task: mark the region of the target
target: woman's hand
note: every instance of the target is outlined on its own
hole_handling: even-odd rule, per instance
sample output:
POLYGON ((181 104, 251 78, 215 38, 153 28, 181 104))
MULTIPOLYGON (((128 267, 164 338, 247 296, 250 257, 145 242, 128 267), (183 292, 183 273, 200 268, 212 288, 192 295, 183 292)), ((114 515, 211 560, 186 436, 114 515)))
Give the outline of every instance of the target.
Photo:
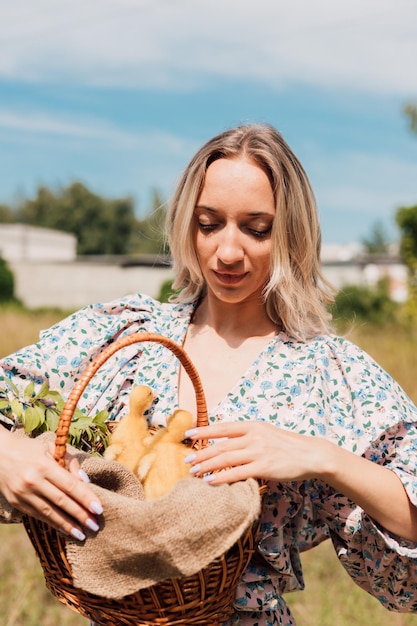
POLYGON ((314 438, 280 429, 268 423, 260 421, 242 421, 240 422, 226 422, 210 426, 197 428, 187 432, 186 436, 194 440, 199 439, 219 440, 205 448, 189 455, 186 460, 191 464, 190 473, 202 476, 213 484, 228 483, 244 480, 250 477, 280 481, 301 480, 319 476, 324 469, 323 465, 326 457, 325 449, 334 445, 322 439, 314 438))
POLYGON ((417 507, 412 505, 401 481, 393 471, 321 438, 303 435, 284 430, 263 421, 225 423, 199 428, 186 432, 186 436, 194 440, 199 439, 219 440, 201 450, 191 453, 186 460, 191 466, 190 472, 207 480, 210 484, 231 483, 251 477, 280 482, 293 481, 315 478, 321 479, 362 508, 371 517, 387 530, 407 540, 417 542, 417 507))
POLYGON ((46 522, 53 527, 80 540, 85 538, 84 527, 94 531, 99 530, 95 514, 102 514, 102 507, 96 496, 87 485, 88 477, 80 468, 77 460, 68 454, 66 458, 67 469, 62 468, 53 458, 54 444, 17 435, 0 428, 0 491, 12 506, 24 513, 46 522))

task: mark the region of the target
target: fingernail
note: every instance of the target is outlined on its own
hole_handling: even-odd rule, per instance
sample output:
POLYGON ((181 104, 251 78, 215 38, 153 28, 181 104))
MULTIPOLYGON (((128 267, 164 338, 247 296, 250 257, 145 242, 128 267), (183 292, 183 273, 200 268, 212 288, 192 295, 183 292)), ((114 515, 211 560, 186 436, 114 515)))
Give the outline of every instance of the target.
POLYGON ((198 473, 200 470, 200 465, 198 464, 190 468, 189 473, 192 474, 198 473))
POLYGON ((86 537, 84 533, 80 530, 76 528, 72 528, 70 532, 71 535, 76 539, 80 541, 84 541, 86 537))
POLYGON ((89 518, 88 518, 86 522, 85 523, 86 527, 95 532, 97 532, 99 529, 99 525, 93 520, 89 518))
POLYGON ((215 476, 212 474, 207 474, 203 476, 203 481, 208 482, 210 482, 214 480, 215 476))
POLYGON ((84 482, 89 483, 90 481, 89 477, 83 469, 79 469, 78 473, 81 478, 84 482))
POLYGON ((90 508, 92 512, 98 515, 102 514, 103 512, 103 508, 101 504, 97 501, 92 501, 90 504, 90 508))
POLYGON ((185 432, 185 437, 187 438, 192 437, 197 434, 198 430, 195 428, 191 429, 190 429, 186 431, 185 432))
POLYGON ((196 456, 194 453, 192 453, 185 457, 184 462, 186 463, 190 463, 195 460, 196 456))

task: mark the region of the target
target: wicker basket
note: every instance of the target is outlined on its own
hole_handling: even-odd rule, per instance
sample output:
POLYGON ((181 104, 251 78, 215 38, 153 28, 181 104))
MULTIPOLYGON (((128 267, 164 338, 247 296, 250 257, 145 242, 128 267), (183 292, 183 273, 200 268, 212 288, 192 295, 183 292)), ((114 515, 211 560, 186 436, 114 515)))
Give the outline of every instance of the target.
MULTIPOLYGON (((226 553, 192 576, 166 580, 118 600, 108 599, 94 595, 74 587, 71 569, 66 557, 65 537, 44 523, 26 515, 24 519, 24 526, 37 554, 44 573, 46 586, 58 600, 83 616, 103 626, 150 626, 155 625, 180 626, 217 626, 227 621, 232 612, 235 589, 255 549, 255 537, 258 523, 252 524, 243 535, 226 553)), ((170 339, 153 333, 137 333, 120 339, 104 349, 86 369, 72 390, 61 414, 56 436, 55 459, 63 467, 69 428, 73 413, 82 394, 92 377, 108 358, 121 348, 135 343, 147 341, 160 343, 172 351, 183 365, 193 384, 197 403, 197 425, 202 426, 208 423, 206 403, 198 372, 183 349, 170 339)))

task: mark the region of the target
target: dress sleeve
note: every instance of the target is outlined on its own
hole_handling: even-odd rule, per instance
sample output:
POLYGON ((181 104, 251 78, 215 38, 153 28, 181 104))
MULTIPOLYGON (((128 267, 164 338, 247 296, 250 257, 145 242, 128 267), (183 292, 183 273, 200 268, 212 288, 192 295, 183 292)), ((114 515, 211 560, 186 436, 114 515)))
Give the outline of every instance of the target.
MULTIPOLYGON (((377 598, 385 608, 393 611, 413 613, 417 611, 417 543, 410 542, 390 533, 380 526, 361 509, 343 495, 332 490, 329 486, 317 482, 315 489, 315 496, 316 509, 320 517, 327 525, 339 559, 353 580, 361 587, 377 598)), ((415 408, 410 401, 408 413, 398 410, 397 422, 381 431, 375 440, 370 442, 362 455, 369 460, 384 466, 397 474, 402 483, 412 504, 417 507, 417 429, 415 420, 415 408)), ((393 382, 393 394, 396 395, 396 383, 393 382)))
MULTIPOLYGON (((348 390, 349 396, 344 398, 345 414, 341 415, 337 401, 333 404, 331 421, 336 433, 339 422, 339 434, 343 433, 338 443, 349 450, 385 467, 396 473, 402 483, 412 504, 417 507, 417 409, 397 383, 367 355, 347 342, 337 354, 338 371, 342 373, 338 388, 348 390)), ((417 612, 417 544, 389 533, 346 497, 319 481, 314 481, 313 496, 316 513, 327 525, 339 559, 354 581, 380 601, 387 609, 400 612, 417 612)))
POLYGON ((417 612, 417 544, 391 534, 381 527, 360 508, 343 495, 330 490, 328 486, 316 485, 316 499, 322 503, 316 509, 321 519, 326 523, 339 560, 355 583, 372 595, 388 610, 413 613, 417 612))
MULTIPOLYGON (((37 343, 23 348, 11 355, 0 360, 0 387, 2 394, 7 396, 7 380, 11 381, 22 394, 27 384, 32 381, 39 386, 46 380, 51 389, 58 390, 65 398, 81 374, 94 357, 106 346, 123 334, 137 332, 144 327, 149 328, 155 315, 155 304, 152 299, 139 296, 129 296, 124 299, 104 304, 90 305, 69 316, 62 321, 41 333, 37 343)), ((129 357, 126 353, 117 359, 117 368, 121 367, 123 361, 129 357)), ((101 376, 103 384, 106 375, 104 371, 101 376)))

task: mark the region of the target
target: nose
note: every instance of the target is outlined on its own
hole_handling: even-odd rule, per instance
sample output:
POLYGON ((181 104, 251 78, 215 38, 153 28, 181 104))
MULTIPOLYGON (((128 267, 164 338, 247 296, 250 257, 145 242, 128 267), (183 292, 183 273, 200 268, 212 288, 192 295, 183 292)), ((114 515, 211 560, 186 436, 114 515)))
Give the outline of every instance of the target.
POLYGON ((235 225, 226 225, 219 234, 219 239, 217 249, 217 256, 220 262, 226 265, 230 265, 242 261, 244 257, 244 251, 240 237, 240 231, 235 225))

